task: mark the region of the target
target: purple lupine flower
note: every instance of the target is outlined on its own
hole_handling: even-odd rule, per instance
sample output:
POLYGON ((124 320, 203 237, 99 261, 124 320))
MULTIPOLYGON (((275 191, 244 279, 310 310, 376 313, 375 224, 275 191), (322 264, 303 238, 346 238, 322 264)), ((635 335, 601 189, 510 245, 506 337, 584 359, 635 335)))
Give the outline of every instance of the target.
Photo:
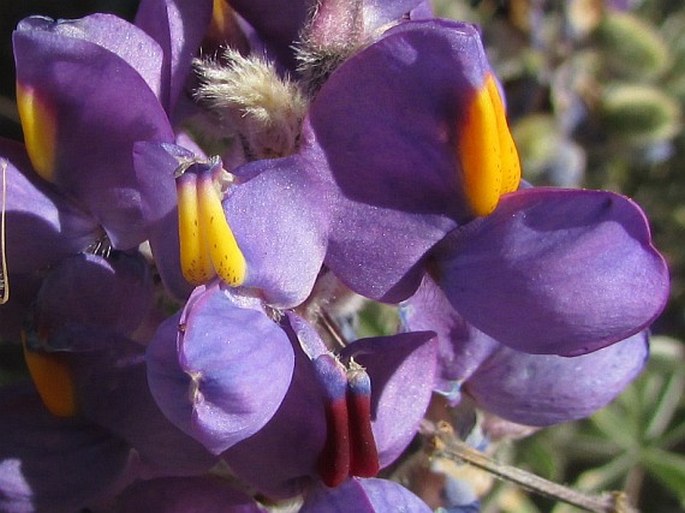
POLYGON ((58 23, 38 16, 21 21, 14 35, 19 107, 26 141, 26 148, 10 141, 0 141, 0 149, 8 192, 4 206, 8 226, 6 243, 10 286, 17 298, 3 309, 3 320, 12 313, 20 320, 40 281, 43 271, 66 256, 84 251, 106 254, 108 248, 131 249, 146 238, 147 225, 156 221, 175 201, 172 184, 168 203, 164 199, 164 181, 158 176, 139 177, 134 173, 132 155, 133 144, 137 139, 174 140, 171 126, 158 100, 162 54, 157 44, 137 28, 113 16, 95 15, 79 21, 58 23))
MULTIPOLYGON (((231 448, 224 455, 232 469, 247 482, 270 497, 288 497, 310 488, 323 478, 331 486, 349 475, 344 468, 359 447, 352 447, 352 454, 346 454, 339 449, 344 445, 352 446, 360 441, 351 438, 347 441, 336 437, 345 431, 331 425, 331 413, 340 413, 334 401, 330 400, 330 384, 318 365, 312 365, 312 356, 321 352, 321 342, 308 324, 290 314, 290 323, 298 342, 295 346, 296 360, 293 380, 281 406, 269 423, 255 435, 231 448)), ((340 361, 352 360, 363 365, 371 382, 371 427, 377 451, 379 467, 385 468, 398 458, 414 436, 430 398, 429 378, 435 374, 435 356, 436 346, 433 340, 427 341, 432 335, 425 332, 361 340, 348 345, 340 354, 340 361)), ((349 421, 357 412, 348 411, 340 416, 349 421)), ((328 353, 322 353, 313 359, 329 358, 328 353)))
POLYGON ((33 378, 38 385, 49 386, 53 404, 58 393, 73 394, 74 398, 62 398, 63 402, 75 402, 78 412, 68 417, 60 417, 48 412, 44 395, 39 396, 31 386, 20 388, 16 385, 0 388, 0 408, 3 412, 2 437, 0 444, 0 507, 3 512, 68 513, 109 500, 132 480, 169 476, 188 476, 206 473, 216 461, 206 450, 167 421, 154 403, 147 386, 143 356, 144 348, 120 336, 100 330, 77 329, 73 326, 52 338, 49 353, 41 349, 26 349, 33 353, 27 360, 35 365, 39 360, 46 374, 33 378))
MULTIPOLYGON (((132 479, 171 475, 192 475, 206 472, 217 460, 197 442, 185 435, 164 417, 149 392, 144 363, 144 346, 130 340, 126 335, 139 334, 151 310, 152 296, 151 278, 148 265, 139 255, 126 255, 113 250, 107 258, 87 253, 65 257, 50 270, 37 293, 29 315, 24 315, 22 330, 25 359, 35 387, 26 387, 20 397, 0 406, 5 411, 2 438, 8 444, 0 449, 2 511, 15 512, 72 512, 110 498, 132 479), (21 433, 22 441, 17 442, 16 433, 21 433)), ((11 398, 16 393, 9 387, 0 390, 0 396, 11 398)))
POLYGON ((309 324, 291 312, 279 320, 281 314, 269 313, 254 299, 237 296, 218 284, 208 287, 197 287, 181 314, 166 320, 148 347, 148 376, 151 389, 160 407, 173 422, 216 454, 222 453, 236 475, 269 497, 291 497, 321 479, 331 485, 337 485, 352 475, 372 475, 395 460, 413 438, 430 398, 435 368, 435 344, 430 341, 432 333, 417 333, 353 342, 334 358, 309 324))
POLYGON ((509 421, 532 426, 544 426, 587 417, 613 400, 641 371, 648 357, 648 337, 644 331, 591 353, 568 357, 551 354, 531 354, 510 348, 469 325, 452 306, 441 289, 427 277, 415 295, 403 304, 402 315, 405 328, 412 330, 425 329, 429 326, 436 331, 440 346, 439 355, 440 369, 436 389, 454 403, 458 402, 463 394, 473 399, 477 406, 509 421))
POLYGON ((147 227, 169 209, 148 208, 149 203, 160 204, 165 195, 165 181, 158 176, 142 177, 135 173, 132 156, 133 143, 140 140, 173 142, 174 134, 166 113, 159 100, 163 55, 159 46, 140 29, 114 16, 97 14, 75 21, 54 21, 40 17, 31 17, 20 22, 13 36, 17 75, 17 94, 27 150, 36 173, 82 207, 104 231, 115 249, 131 249, 147 238, 147 227))
POLYGON ((207 470, 214 460, 206 450, 167 421, 154 402, 147 384, 144 356, 146 347, 128 338, 138 332, 151 311, 152 293, 148 266, 141 258, 114 253, 108 260, 91 254, 75 255, 60 262, 44 280, 31 315, 24 322, 23 332, 25 355, 30 373, 47 409, 54 415, 85 418, 129 443, 149 473, 194 473, 207 470))
MULTIPOLYGON (((108 501, 132 480, 177 476, 192 476, 206 473, 217 461, 205 448, 171 424, 156 406, 147 385, 143 346, 105 328, 67 323, 37 346, 34 342, 40 335, 27 327, 26 359, 37 390, 27 386, 22 398, 7 404, 2 438, 9 444, 0 448, 0 494, 5 502, 3 511, 44 513, 61 511, 70 512, 108 501), (22 443, 17 442, 15 433, 22 433, 22 443), (60 471, 50 470, 53 461, 60 471), (19 424, 34 427, 21 429, 19 424)), ((12 387, 0 389, 0 395, 13 396, 12 387)))
MULTIPOLYGON (((428 267, 467 322, 516 349, 534 353, 577 354, 605 346, 644 330, 663 309, 668 290, 668 272, 662 256, 652 246, 649 229, 641 209, 625 198, 609 192, 554 189, 517 190, 519 182, 518 158, 506 124, 503 104, 476 30, 469 25, 437 20, 406 22, 387 31, 381 39, 346 60, 323 85, 311 103, 301 134, 301 147, 296 154, 281 159, 251 162, 234 170, 239 180, 223 201, 225 213, 235 231, 238 247, 257 245, 241 241, 255 219, 264 219, 260 239, 268 238, 269 223, 279 219, 250 207, 261 202, 266 190, 276 190, 284 183, 291 203, 308 205, 307 218, 316 222, 312 229, 325 246, 324 264, 355 292, 384 301, 400 301, 415 291, 428 267), (550 333, 540 327, 554 325, 550 333)), ((307 247, 300 234, 294 233, 290 247, 307 247)), ((284 204, 275 199, 267 205, 279 213, 284 204)), ((301 280, 313 282, 313 278, 300 272, 301 280)))
MULTIPOLYGON (((175 207, 176 197, 172 174, 165 176, 156 171, 139 175, 134 167, 134 143, 141 141, 173 142, 175 138, 169 118, 174 113, 193 58, 211 13, 211 2, 178 2, 151 0, 141 3, 138 23, 151 34, 113 15, 95 14, 79 20, 55 22, 43 17, 31 17, 20 22, 13 36, 17 74, 17 96, 26 145, 26 153, 9 141, 0 141, 0 150, 7 173, 8 193, 5 208, 10 229, 7 243, 10 276, 18 273, 26 277, 69 254, 111 246, 117 249, 130 249, 156 233, 156 229, 175 207), (29 214, 26 205, 42 205, 29 214), (190 8, 193 16, 185 16, 190 8)), ((19 279, 18 297, 27 296, 34 284, 19 279)))
POLYGON ((89 330, 80 327, 62 331, 50 340, 50 354, 59 355, 68 366, 77 408, 77 415, 87 419, 127 442, 135 452, 139 465, 138 472, 144 477, 197 475, 206 472, 216 463, 216 459, 198 442, 185 434, 170 422, 162 413, 151 395, 146 376, 145 347, 126 338, 103 329, 89 330))
POLYGON ((131 336, 143 329, 152 311, 153 293, 151 276, 146 262, 138 255, 130 255, 112 252, 107 260, 101 256, 85 253, 69 256, 53 266, 36 291, 30 307, 23 312, 20 318, 21 326, 21 337, 26 362, 37 388, 48 410, 59 416, 74 416, 78 409, 72 384, 71 373, 62 356, 52 346, 56 337, 71 330, 94 333, 104 330, 126 337, 131 336))

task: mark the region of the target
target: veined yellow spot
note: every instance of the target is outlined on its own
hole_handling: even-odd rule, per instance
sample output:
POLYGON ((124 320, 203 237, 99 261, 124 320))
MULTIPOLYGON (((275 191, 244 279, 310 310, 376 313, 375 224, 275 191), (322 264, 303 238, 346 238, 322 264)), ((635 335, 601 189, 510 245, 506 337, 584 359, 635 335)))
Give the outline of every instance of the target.
POLYGON ((177 182, 181 263, 184 276, 190 283, 197 285, 205 283, 217 275, 230 286, 239 286, 244 282, 247 266, 244 258, 226 218, 221 202, 221 195, 211 169, 207 169, 197 174, 193 171, 185 172, 177 177, 177 182))
POLYGON ((216 275, 207 248, 207 244, 200 226, 197 190, 197 175, 193 173, 187 173, 177 178, 177 188, 179 223, 179 234, 181 266, 184 277, 190 283, 194 285, 205 283, 216 275))
POLYGON ((36 92, 33 88, 17 83, 17 104, 28 155, 35 170, 41 177, 50 182, 54 180, 54 175, 56 151, 56 140, 57 128, 55 116, 51 108, 36 92))
POLYGON ((30 374, 38 392, 46 408, 54 415, 62 417, 76 416, 78 410, 76 398, 75 386, 69 365, 62 354, 39 351, 27 347, 25 334, 24 337, 24 355, 30 374))
POLYGON ((515 191, 518 187, 521 174, 519 157, 507 124, 505 110, 494 76, 488 74, 482 87, 476 92, 467 109, 465 119, 459 134, 458 153, 462 169, 465 193, 471 209, 476 216, 487 216, 494 211, 502 194, 515 191))
POLYGON ((198 178, 198 206, 200 223, 206 234, 211 260, 218 275, 228 284, 232 286, 237 286, 243 283, 246 271, 246 262, 224 214, 219 193, 216 188, 210 175, 203 175, 198 178))

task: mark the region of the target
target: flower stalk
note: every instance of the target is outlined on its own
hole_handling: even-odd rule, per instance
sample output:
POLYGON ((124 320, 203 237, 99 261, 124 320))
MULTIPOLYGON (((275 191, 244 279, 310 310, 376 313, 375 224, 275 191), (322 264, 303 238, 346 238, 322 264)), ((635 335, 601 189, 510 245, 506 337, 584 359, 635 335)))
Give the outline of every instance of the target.
POLYGON ((599 513, 640 513, 637 509, 630 504, 627 495, 621 491, 606 492, 598 495, 590 495, 543 478, 520 468, 500 463, 458 439, 450 425, 442 421, 436 426, 430 427, 424 431, 429 437, 429 450, 432 456, 446 457, 453 460, 462 461, 487 472, 499 479, 518 485, 526 490, 542 496, 574 506, 588 512, 599 513))

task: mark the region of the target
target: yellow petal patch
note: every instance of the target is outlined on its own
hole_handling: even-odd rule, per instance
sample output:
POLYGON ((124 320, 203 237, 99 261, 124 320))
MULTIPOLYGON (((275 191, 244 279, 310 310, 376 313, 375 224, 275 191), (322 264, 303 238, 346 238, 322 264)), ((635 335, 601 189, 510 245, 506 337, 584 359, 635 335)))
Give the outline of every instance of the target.
POLYGON ((54 111, 36 92, 33 88, 17 84, 17 104, 28 155, 35 170, 41 177, 50 182, 54 182, 55 158, 57 126, 54 111))
POLYGON ((35 351, 27 347, 24 340, 24 355, 30 374, 38 392, 46 408, 54 415, 62 417, 76 416, 78 410, 76 400, 75 387, 69 366, 63 355, 56 353, 50 353, 39 351, 35 351))
POLYGON ((517 190, 519 186, 521 178, 521 169, 519 155, 507 122, 504 104, 501 98, 499 89, 493 76, 489 74, 485 83, 492 101, 496 119, 497 130, 499 139, 502 177, 502 194, 512 192, 517 190))
POLYGON ((482 87, 477 91, 467 107, 465 118, 459 133, 458 154, 462 169, 465 194, 472 212, 477 216, 486 216, 494 211, 502 194, 516 190, 520 180, 520 167, 517 152, 506 121, 504 106, 496 84, 492 75, 488 75, 482 87))
POLYGON ((187 162, 179 166, 176 175, 179 221, 179 233, 182 269, 184 276, 191 284, 199 285, 207 282, 217 275, 230 286, 238 286, 244 283, 246 272, 246 262, 225 216, 221 202, 222 197, 221 184, 227 174, 221 167, 220 160, 208 162, 209 166, 198 162, 187 162))
POLYGON ((232 286, 239 286, 244 282, 246 271, 246 262, 226 218, 222 207, 220 195, 213 182, 211 175, 206 174, 198 177, 198 205, 200 224, 206 235, 209 253, 214 268, 223 281, 232 286))
POLYGON ((207 242, 200 224, 198 204, 197 185, 196 175, 192 173, 186 173, 177 179, 180 255, 182 272, 186 280, 193 285, 199 285, 207 282, 216 275, 207 248, 207 242))

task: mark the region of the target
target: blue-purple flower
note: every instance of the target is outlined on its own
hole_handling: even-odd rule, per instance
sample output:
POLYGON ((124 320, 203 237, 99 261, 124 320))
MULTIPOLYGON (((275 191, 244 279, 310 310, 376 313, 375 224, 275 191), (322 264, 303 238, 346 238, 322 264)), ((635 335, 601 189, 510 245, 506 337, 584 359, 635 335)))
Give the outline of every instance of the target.
POLYGON ((182 312, 164 322, 148 348, 148 377, 152 392, 163 411, 178 427, 198 440, 215 454, 222 454, 233 471, 249 484, 271 497, 291 497, 321 479, 329 485, 337 485, 351 476, 371 476, 397 458, 413 437, 430 399, 436 362, 432 334, 424 332, 354 342, 334 357, 315 331, 305 320, 293 313, 283 314, 264 308, 259 301, 235 295, 218 284, 196 289, 182 312))
POLYGON ((382 38, 349 58, 334 72, 315 95, 303 124, 299 151, 286 158, 250 162, 231 171, 237 179, 223 197, 224 212, 246 261, 247 271, 279 276, 255 286, 278 306, 294 306, 303 300, 311 288, 304 287, 283 297, 285 279, 299 277, 299 283, 312 284, 323 265, 352 290, 369 298, 396 302, 412 295, 426 271, 433 275, 457 310, 469 323, 515 349, 533 353, 573 354, 591 351, 636 334, 651 324, 664 306, 668 290, 668 274, 664 260, 652 245, 648 226, 640 208, 625 198, 609 192, 539 188, 517 190, 519 182, 518 157, 503 116, 503 103, 476 31, 472 26, 437 20, 405 22, 387 31, 382 38), (278 258, 282 251, 295 253, 301 258, 278 258), (283 236, 283 225, 291 226, 289 239, 283 236))
POLYGON ((148 237, 151 227, 175 205, 173 181, 157 174, 144 176, 137 175, 133 166, 133 145, 137 140, 174 141, 173 131, 159 97, 162 88, 161 69, 165 59, 160 47, 140 29, 111 15, 94 15, 82 20, 57 22, 41 17, 32 17, 21 22, 14 34, 19 109, 24 130, 26 148, 9 141, 0 141, 0 152, 7 189, 4 209, 8 226, 6 244, 10 288, 16 299, 3 308, 3 325, 9 324, 7 334, 15 336, 17 325, 4 319, 10 315, 19 322, 45 271, 65 257, 85 251, 105 255, 110 248, 131 250, 148 237))

